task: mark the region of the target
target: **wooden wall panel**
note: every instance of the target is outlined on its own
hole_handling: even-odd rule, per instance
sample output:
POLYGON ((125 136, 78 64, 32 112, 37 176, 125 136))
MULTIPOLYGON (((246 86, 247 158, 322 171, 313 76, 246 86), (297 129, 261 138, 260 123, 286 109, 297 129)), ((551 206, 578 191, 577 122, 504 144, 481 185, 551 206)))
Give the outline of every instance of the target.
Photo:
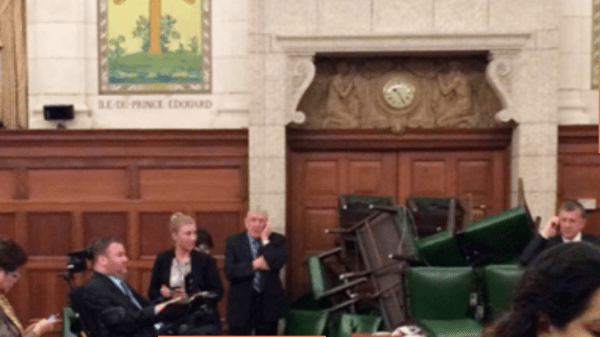
POLYGON ((30 295, 28 305, 30 317, 46 317, 51 313, 60 314, 65 303, 68 290, 68 286, 66 282, 57 276, 60 269, 56 268, 54 269, 32 270, 26 276, 29 280, 29 291, 30 295))
POLYGON ((170 248, 173 245, 169 228, 170 218, 173 212, 144 212, 140 214, 140 230, 141 258, 147 258, 153 256, 160 252, 170 248))
POLYGON ((233 169, 218 168, 212 169, 166 169, 149 169, 141 170, 140 174, 141 198, 149 200, 238 200, 242 195, 243 189, 242 184, 243 180, 239 170, 233 169))
POLYGON ((56 213, 45 212, 43 213, 31 213, 27 214, 27 231, 29 239, 28 241, 29 253, 32 257, 64 257, 71 249, 71 235, 72 217, 70 213, 66 212, 56 213))
POLYGON ((14 170, 0 170, 0 200, 11 200, 14 196, 15 187, 14 170))
MULTIPOLYGON (((0 235, 8 235, 23 243, 30 256, 30 260, 23 270, 21 278, 8 297, 22 322, 30 322, 60 311, 61 306, 66 305, 67 283, 56 275, 66 267, 66 253, 86 247, 93 236, 113 235, 124 242, 129 259, 127 279, 137 291, 146 296, 151 269, 157 252, 171 248, 172 242, 168 228, 169 218, 173 212, 180 211, 196 216, 208 229, 216 240, 221 240, 243 229, 243 217, 248 207, 248 167, 247 130, 164 131, 125 130, 121 131, 100 130, 96 131, 4 131, 0 136, 0 235)), ((223 243, 216 242, 215 256, 222 273, 223 259, 223 243)), ((82 284, 91 273, 76 274, 75 285, 82 284)), ((58 331, 48 336, 60 336, 58 331)))
POLYGON ((245 214, 238 212, 197 212, 196 217, 198 226, 208 231, 211 235, 215 247, 211 251, 212 255, 221 256, 225 255, 225 242, 229 233, 236 233, 245 230, 243 223, 243 218, 245 218, 245 214))
POLYGON ((335 242, 336 236, 334 235, 323 233, 327 229, 338 228, 338 213, 337 209, 305 209, 304 221, 303 223, 304 251, 318 251, 323 250, 323 247, 331 247, 335 242))
POLYGON ((125 170, 95 169, 52 169, 50 170, 31 170, 28 172, 29 178, 29 198, 32 200, 59 200, 66 201, 89 200, 120 200, 125 199, 126 186, 125 170))
POLYGON ((339 168, 337 160, 321 160, 318 158, 312 158, 304 164, 305 175, 302 177, 303 183, 308 183, 305 186, 307 196, 314 197, 331 196, 336 197, 339 190, 339 168))
POLYGON ((593 209, 588 209, 588 218, 585 231, 594 234, 600 234, 600 156, 598 153, 598 125, 593 126, 563 126, 559 127, 558 165, 557 207, 562 201, 569 199, 591 199, 596 201, 597 206, 593 209))
POLYGON ((127 242, 127 236, 128 218, 126 213, 122 212, 85 212, 83 215, 83 231, 84 243, 91 243, 92 239, 96 237, 100 237, 111 236, 122 242, 127 242))
POLYGON ((0 235, 15 238, 15 214, 13 213, 0 213, 0 235))
POLYGON ((412 159, 413 162, 409 163, 410 167, 411 175, 410 185, 411 195, 443 196, 448 194, 446 187, 447 170, 445 160, 412 159))

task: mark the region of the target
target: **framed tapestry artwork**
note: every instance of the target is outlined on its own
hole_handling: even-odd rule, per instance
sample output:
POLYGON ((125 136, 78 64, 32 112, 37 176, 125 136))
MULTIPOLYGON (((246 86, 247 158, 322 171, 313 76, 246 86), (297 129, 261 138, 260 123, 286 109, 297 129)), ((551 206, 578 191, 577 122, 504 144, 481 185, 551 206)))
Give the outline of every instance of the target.
POLYGON ((599 71, 600 49, 600 0, 593 0, 592 19, 592 61, 591 65, 592 69, 591 80, 591 85, 593 89, 597 89, 599 82, 599 71))
POLYGON ((196 94, 211 93, 211 0, 98 0, 99 94, 154 94, 167 93, 176 94, 191 93, 196 94))

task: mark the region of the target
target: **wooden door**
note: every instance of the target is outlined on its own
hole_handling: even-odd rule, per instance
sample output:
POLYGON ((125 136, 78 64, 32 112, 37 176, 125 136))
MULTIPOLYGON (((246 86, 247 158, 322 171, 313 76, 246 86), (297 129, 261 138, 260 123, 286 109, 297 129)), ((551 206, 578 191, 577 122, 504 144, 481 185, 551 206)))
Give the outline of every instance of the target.
POLYGON ((287 288, 292 301, 308 291, 308 280, 305 262, 308 256, 334 247, 336 238, 323 231, 338 226, 337 196, 341 193, 393 196, 398 204, 403 204, 407 197, 416 195, 427 196, 468 195, 473 199, 475 219, 498 212, 508 207, 509 156, 510 130, 488 130, 480 133, 461 130, 436 134, 432 131, 419 131, 412 134, 399 135, 374 131, 303 131, 289 130, 288 135, 288 219, 287 234, 290 247, 290 256, 287 275, 287 288))
POLYGON ((336 239, 335 235, 323 233, 326 229, 338 227, 338 194, 345 193, 394 196, 396 183, 396 153, 354 153, 297 153, 292 156, 290 165, 291 169, 291 176, 294 192, 289 194, 292 207, 291 225, 287 229, 288 241, 290 245, 290 256, 288 264, 288 280, 293 286, 287 286, 293 298, 301 296, 304 290, 308 288, 307 270, 304 262, 308 257, 329 247, 333 247, 336 239))
POLYGON ((479 219, 499 212, 504 209, 507 195, 501 191, 507 191, 507 168, 506 153, 502 151, 451 151, 403 152, 399 154, 399 166, 398 203, 403 204, 408 196, 448 196, 455 195, 464 196, 471 200, 473 210, 472 219, 479 219))

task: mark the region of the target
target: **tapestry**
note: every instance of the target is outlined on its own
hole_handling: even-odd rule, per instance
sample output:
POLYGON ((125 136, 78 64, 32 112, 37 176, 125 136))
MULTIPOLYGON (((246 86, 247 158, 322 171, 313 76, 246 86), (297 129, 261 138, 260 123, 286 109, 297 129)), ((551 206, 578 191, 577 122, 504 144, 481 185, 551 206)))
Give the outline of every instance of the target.
POLYGON ((600 0, 593 0, 592 21, 592 26, 593 30, 592 35, 592 62, 591 66, 592 71, 591 78, 591 84, 593 89, 598 89, 599 79, 599 71, 600 49, 600 0))
POLYGON ((99 64, 99 94, 120 94, 211 93, 211 39, 210 0, 98 0, 99 64))

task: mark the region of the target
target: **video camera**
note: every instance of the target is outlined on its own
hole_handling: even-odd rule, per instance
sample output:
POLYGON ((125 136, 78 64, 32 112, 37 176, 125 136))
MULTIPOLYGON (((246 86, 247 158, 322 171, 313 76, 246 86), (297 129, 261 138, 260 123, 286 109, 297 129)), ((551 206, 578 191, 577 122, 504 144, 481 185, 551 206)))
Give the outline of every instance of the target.
POLYGON ((67 253, 67 265, 66 269, 58 274, 61 277, 67 281, 71 285, 75 273, 82 272, 87 270, 87 260, 92 259, 92 255, 89 249, 83 249, 67 253))

